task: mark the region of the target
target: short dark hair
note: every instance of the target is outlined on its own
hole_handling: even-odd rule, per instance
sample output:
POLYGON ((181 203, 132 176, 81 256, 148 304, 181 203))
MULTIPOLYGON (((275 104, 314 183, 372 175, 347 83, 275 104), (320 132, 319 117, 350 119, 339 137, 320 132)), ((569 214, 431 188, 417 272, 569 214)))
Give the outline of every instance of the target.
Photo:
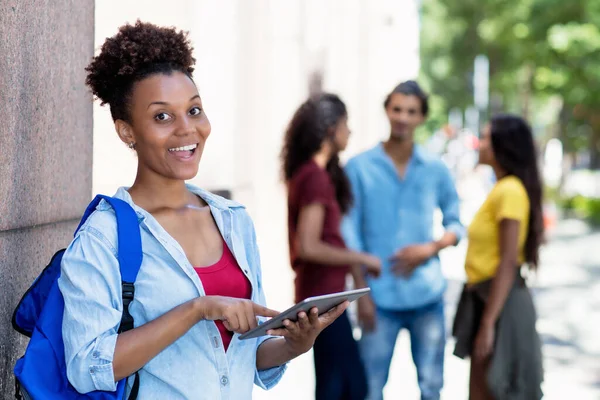
POLYGON ((93 94, 101 101, 101 106, 108 102, 113 120, 119 119, 130 122, 129 106, 131 93, 134 83, 155 74, 163 74, 170 75, 175 71, 182 72, 191 79, 195 60, 192 55, 192 47, 187 33, 173 28, 162 27, 149 23, 144 23, 138 20, 134 25, 127 24, 120 27, 118 33, 104 42, 99 53, 86 68, 87 74, 86 84, 90 87, 93 94))
POLYGON ((416 96, 421 102, 421 110, 423 115, 427 117, 428 111, 428 97, 427 93, 425 93, 417 82, 413 80, 408 80, 397 85, 387 96, 384 102, 384 108, 388 108, 387 107, 390 101, 392 95, 398 93, 400 94, 416 96))

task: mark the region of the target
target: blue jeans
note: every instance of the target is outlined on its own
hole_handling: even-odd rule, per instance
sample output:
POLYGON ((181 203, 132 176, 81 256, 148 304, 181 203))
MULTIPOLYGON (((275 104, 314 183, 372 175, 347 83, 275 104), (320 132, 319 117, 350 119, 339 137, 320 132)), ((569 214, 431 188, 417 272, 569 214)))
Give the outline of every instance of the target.
POLYGON ((389 369, 396 341, 401 329, 406 328, 410 334, 412 357, 417 370, 418 380, 422 400, 439 400, 441 390, 443 386, 443 371, 445 340, 444 300, 416 309, 401 311, 391 311, 378 308, 377 310, 375 331, 364 333, 360 342, 361 355, 366 368, 369 391, 368 400, 383 400, 383 389, 388 379, 389 369))

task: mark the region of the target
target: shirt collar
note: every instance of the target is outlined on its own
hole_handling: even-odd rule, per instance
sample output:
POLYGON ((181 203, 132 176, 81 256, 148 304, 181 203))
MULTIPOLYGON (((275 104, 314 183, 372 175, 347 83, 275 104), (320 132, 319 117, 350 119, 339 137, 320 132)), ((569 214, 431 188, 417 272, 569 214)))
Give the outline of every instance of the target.
MULTIPOLYGON (((414 161, 421 164, 425 162, 426 158, 420 145, 414 143, 413 148, 413 152, 410 160, 408 161, 411 163, 414 161)), ((385 151, 383 142, 380 142, 376 147, 376 153, 379 157, 383 157, 387 160, 391 161, 391 158, 385 151)))
MULTIPOLYGON (((208 205, 221 211, 237 208, 245 208, 243 205, 235 201, 227 199, 195 186, 186 183, 186 187, 205 201, 208 205)), ((113 197, 118 198, 128 203, 136 212, 140 219, 144 219, 147 213, 148 212, 135 204, 128 191, 129 187, 120 187, 113 197)), ((102 201, 98 208, 103 209, 109 208, 110 206, 102 201)))

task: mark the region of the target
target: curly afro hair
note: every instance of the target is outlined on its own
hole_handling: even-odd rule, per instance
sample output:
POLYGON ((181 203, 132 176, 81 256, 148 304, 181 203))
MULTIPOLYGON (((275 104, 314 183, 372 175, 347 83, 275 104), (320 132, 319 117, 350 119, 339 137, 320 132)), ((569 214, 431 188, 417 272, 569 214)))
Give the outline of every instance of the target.
POLYGON ((174 28, 160 27, 150 23, 144 23, 138 20, 134 25, 127 24, 119 28, 119 32, 115 36, 106 39, 99 53, 85 69, 88 73, 86 83, 91 89, 92 93, 101 101, 101 105, 109 104, 113 120, 119 119, 130 122, 128 105, 134 83, 154 74, 161 73, 169 75, 174 71, 182 72, 192 79, 193 67, 196 61, 192 56, 192 48, 187 32, 178 31, 174 28))

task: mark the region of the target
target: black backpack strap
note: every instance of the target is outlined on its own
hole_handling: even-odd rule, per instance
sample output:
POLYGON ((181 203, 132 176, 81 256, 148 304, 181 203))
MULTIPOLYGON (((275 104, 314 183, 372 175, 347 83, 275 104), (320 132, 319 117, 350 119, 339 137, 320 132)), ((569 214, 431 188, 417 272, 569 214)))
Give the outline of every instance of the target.
POLYGON ((135 374, 135 378, 131 393, 130 392, 129 400, 136 400, 138 395, 140 382, 139 375, 139 374, 137 371, 135 374))
MULTIPOLYGON (((129 306, 133 299, 134 298, 135 288, 133 283, 126 282, 122 281, 122 289, 123 309, 120 327, 119 328, 118 333, 121 333, 130 330, 134 328, 134 320, 129 310, 129 306)), ((128 400, 136 400, 138 396, 140 381, 139 374, 140 373, 136 372, 133 386, 129 396, 128 400)))
POLYGON ((130 313, 129 308, 130 303, 133 301, 134 296, 135 288, 133 283, 126 282, 122 282, 122 291, 123 309, 121 321, 119 328, 118 333, 121 333, 130 330, 134 328, 134 320, 130 313))
POLYGON ((18 380, 15 376, 14 381, 15 379, 15 399, 18 400, 23 400, 23 396, 20 389, 20 385, 18 380))

